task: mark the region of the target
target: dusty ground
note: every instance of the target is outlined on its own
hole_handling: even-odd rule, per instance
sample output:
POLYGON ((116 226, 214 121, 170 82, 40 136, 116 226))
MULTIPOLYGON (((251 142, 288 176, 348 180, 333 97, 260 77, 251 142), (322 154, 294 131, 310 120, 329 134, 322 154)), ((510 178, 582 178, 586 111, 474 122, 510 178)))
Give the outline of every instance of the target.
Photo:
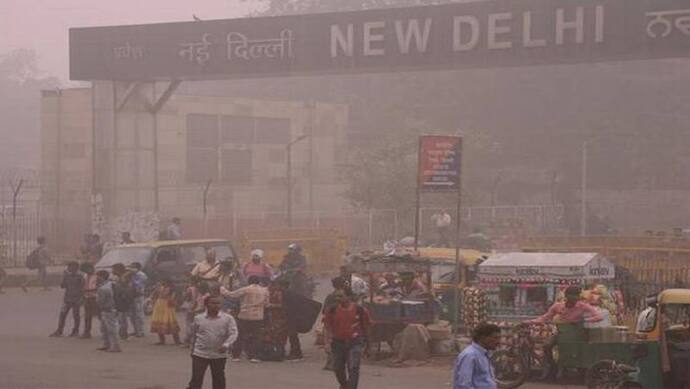
MULTIPOLYGON (((0 294, 0 389, 24 388, 115 389, 123 388, 149 389, 184 388, 189 380, 190 361, 187 349, 174 346, 153 346, 153 337, 131 340, 123 344, 124 353, 118 354, 104 353, 96 350, 99 345, 99 339, 50 338, 46 336, 55 329, 61 292, 54 288, 50 293, 34 290, 27 294, 15 289, 7 289, 5 294, 0 294)), ((286 389, 337 388, 332 372, 321 371, 324 361, 323 352, 313 345, 313 338, 305 335, 303 343, 307 358, 301 363, 265 363, 253 365, 246 362, 234 363, 228 362, 227 372, 229 388, 277 388, 286 389)), ((374 365, 363 366, 360 388, 401 389, 450 388, 450 367, 434 365, 410 368, 393 368, 374 365)), ((523 388, 538 388, 557 387, 553 385, 526 384, 523 388)), ((210 388, 210 374, 204 386, 210 388)), ((67 331, 71 330, 71 319, 68 319, 67 331)))

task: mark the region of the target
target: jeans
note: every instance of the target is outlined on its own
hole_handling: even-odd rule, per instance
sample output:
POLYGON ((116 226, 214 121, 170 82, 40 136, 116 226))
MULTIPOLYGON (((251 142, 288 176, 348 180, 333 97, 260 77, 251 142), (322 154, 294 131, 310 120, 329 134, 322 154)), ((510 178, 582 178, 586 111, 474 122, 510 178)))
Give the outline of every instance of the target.
POLYGON ((233 346, 232 351, 232 358, 239 358, 243 350, 244 350, 248 358, 251 359, 257 358, 258 347, 259 345, 263 322, 262 320, 246 320, 238 319, 238 328, 239 332, 237 340, 233 346))
POLYGON ((59 319, 58 328, 56 332, 62 334, 66 323, 67 314, 68 315, 70 310, 72 311, 73 321, 73 328, 72 333, 78 333, 80 325, 80 302, 63 302, 60 312, 59 319))
POLYGON ((101 331, 103 338, 103 347, 109 350, 120 350, 119 339, 119 313, 116 311, 102 311, 100 315, 101 317, 101 331))
POLYGON ((193 355, 192 356, 192 376, 187 389, 201 389, 202 387, 205 373, 209 365, 211 366, 212 384, 212 389, 226 389, 225 374, 224 370, 226 362, 226 358, 212 359, 203 358, 193 355))
POLYGON ((90 335, 91 333, 93 317, 98 317, 98 304, 96 298, 87 297, 84 301, 84 335, 90 335))
POLYGON ((144 296, 140 296, 134 298, 132 306, 129 313, 130 319, 134 328, 134 333, 138 336, 144 336, 144 324, 145 320, 144 305, 144 296))
POLYGON ((118 321, 119 327, 119 335, 121 339, 126 340, 128 337, 128 322, 130 314, 130 312, 128 311, 122 312, 118 311, 117 314, 118 321))
POLYGON ((361 359, 365 345, 365 341, 361 337, 350 341, 345 341, 334 339, 331 344, 332 346, 331 350, 333 357, 335 374, 338 382, 341 387, 349 389, 357 389, 358 385, 361 359))

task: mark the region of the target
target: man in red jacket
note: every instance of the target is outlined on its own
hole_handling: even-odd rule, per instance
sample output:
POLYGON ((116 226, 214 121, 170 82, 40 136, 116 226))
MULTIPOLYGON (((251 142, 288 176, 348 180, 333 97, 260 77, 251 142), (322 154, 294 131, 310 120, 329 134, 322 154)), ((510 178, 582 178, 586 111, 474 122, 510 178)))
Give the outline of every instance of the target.
POLYGON ((333 353, 335 374, 341 389, 358 389, 359 373, 362 354, 368 354, 368 340, 371 323, 370 316, 367 310, 354 302, 352 291, 347 289, 345 290, 335 290, 334 295, 338 305, 328 309, 324 318, 326 343, 326 351, 333 353))

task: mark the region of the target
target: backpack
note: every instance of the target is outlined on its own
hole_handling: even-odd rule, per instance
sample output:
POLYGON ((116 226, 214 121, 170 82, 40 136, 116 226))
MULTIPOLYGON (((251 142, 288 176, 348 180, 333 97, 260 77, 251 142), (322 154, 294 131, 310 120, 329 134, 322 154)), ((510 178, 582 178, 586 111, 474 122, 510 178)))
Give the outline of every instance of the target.
POLYGON ((39 268, 40 264, 39 253, 39 248, 36 248, 27 256, 25 266, 29 269, 35 269, 39 268))
POLYGON ((123 286, 120 282, 114 282, 113 285, 113 291, 115 307, 117 311, 121 312, 125 312, 129 310, 134 300, 135 292, 132 287, 127 286, 123 286))

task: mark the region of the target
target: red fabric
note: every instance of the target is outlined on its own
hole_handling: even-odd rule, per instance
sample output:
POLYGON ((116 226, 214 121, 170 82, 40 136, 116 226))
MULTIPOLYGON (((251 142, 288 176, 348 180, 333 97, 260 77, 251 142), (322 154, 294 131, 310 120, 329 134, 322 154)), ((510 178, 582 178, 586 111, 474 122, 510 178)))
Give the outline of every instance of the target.
POLYGON ((349 340, 366 335, 366 330, 371 324, 370 316, 367 310, 363 307, 359 309, 356 304, 350 303, 348 307, 344 307, 339 304, 334 310, 330 310, 326 313, 324 321, 325 325, 330 331, 334 339, 343 340, 349 340), (362 313, 362 318, 358 313, 358 311, 362 313), (361 328, 363 324, 365 328, 361 328))
POLYGON ((270 279, 272 275, 272 271, 268 265, 264 263, 256 264, 252 262, 249 262, 244 265, 243 270, 244 277, 248 280, 252 276, 256 276, 261 277, 268 278, 270 279))

